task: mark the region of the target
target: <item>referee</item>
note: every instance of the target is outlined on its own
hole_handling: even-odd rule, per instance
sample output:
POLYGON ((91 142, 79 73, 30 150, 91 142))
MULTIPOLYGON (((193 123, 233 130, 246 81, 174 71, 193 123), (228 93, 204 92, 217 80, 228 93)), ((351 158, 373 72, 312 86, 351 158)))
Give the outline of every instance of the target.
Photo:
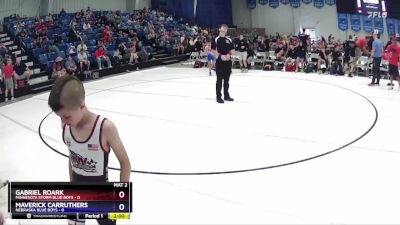
POLYGON ((224 103, 224 101, 233 101, 234 99, 230 97, 228 89, 229 89, 229 81, 232 69, 232 64, 231 57, 234 53, 234 46, 233 41, 229 38, 225 36, 228 30, 228 25, 224 24, 219 27, 219 36, 213 39, 211 46, 212 51, 216 57, 216 72, 217 78, 216 87, 217 103, 224 103), (224 99, 223 101, 221 91, 222 87, 222 81, 224 81, 224 99))

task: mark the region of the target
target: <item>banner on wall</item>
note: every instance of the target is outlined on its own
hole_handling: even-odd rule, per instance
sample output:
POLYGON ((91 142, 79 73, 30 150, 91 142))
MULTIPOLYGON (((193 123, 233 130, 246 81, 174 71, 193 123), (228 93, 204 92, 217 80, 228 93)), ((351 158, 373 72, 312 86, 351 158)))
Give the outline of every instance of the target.
POLYGON ((259 4, 264 5, 268 4, 268 0, 259 0, 259 4))
POLYGON ((325 3, 330 6, 332 6, 336 4, 336 0, 325 0, 325 3))
POLYGON ((294 8, 299 8, 300 6, 300 0, 290 0, 290 5, 294 8))
POLYGON ((379 31, 380 34, 383 34, 384 32, 383 18, 382 17, 378 18, 380 17, 375 17, 374 20, 374 29, 379 31))
POLYGON ((350 15, 351 29, 356 32, 359 32, 361 29, 361 22, 360 15, 350 15))
POLYGON ((398 19, 397 22, 397 28, 399 34, 400 32, 400 19, 398 19))
POLYGON ((372 22, 373 24, 372 18, 371 18, 368 16, 363 16, 363 23, 364 31, 368 33, 372 33, 373 29, 373 25, 372 22))
POLYGON ((312 3, 312 0, 303 0, 301 1, 305 4, 309 4, 312 3))
POLYGON ((270 7, 275 8, 279 7, 279 0, 269 0, 269 5, 270 7))
POLYGON ((281 3, 285 5, 289 4, 290 2, 290 0, 280 0, 281 3))
POLYGON ((250 9, 255 9, 257 4, 257 0, 247 0, 247 7, 250 9))
POLYGON ((348 15, 346 14, 342 14, 338 13, 338 28, 343 31, 349 30, 348 29, 348 15))
POLYGON ((386 23, 387 31, 389 35, 394 35, 396 34, 395 25, 395 19, 390 18, 386 18, 386 23))
POLYGON ((314 7, 319 8, 323 8, 324 6, 324 0, 314 0, 314 7))

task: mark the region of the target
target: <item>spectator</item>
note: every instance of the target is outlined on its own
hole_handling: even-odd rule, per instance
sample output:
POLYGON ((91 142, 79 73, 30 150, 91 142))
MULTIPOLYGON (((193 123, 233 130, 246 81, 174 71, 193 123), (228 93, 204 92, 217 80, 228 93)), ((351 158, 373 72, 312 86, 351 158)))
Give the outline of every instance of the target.
POLYGON ((100 47, 96 50, 95 54, 98 65, 98 69, 101 70, 102 68, 102 61, 106 61, 108 65, 109 68, 112 68, 110 59, 109 58, 106 53, 106 51, 102 48, 104 47, 100 47))
POLYGON ((285 64, 284 62, 284 67, 282 71, 287 71, 291 72, 295 71, 296 69, 296 61, 297 57, 295 47, 293 43, 289 43, 289 48, 286 57, 285 64), (293 69, 293 65, 295 65, 294 68, 294 70, 293 69))
MULTIPOLYGON (((340 44, 336 44, 334 51, 332 53, 332 63, 331 67, 333 68, 332 72, 336 72, 334 73, 338 75, 343 75, 343 69, 342 58, 342 54, 340 50, 340 44)), ((348 75, 351 76, 351 74, 348 75)))
POLYGON ((111 43, 112 41, 112 31, 109 26, 108 27, 107 25, 103 31, 103 39, 104 43, 111 43))
POLYGON ((194 50, 196 52, 198 52, 199 56, 202 50, 203 52, 203 43, 200 37, 198 37, 195 39, 194 50))
POLYGON ((67 14, 64 8, 63 7, 59 14, 60 17, 65 17, 67 14))
POLYGON ((41 31, 46 29, 44 20, 42 19, 41 18, 40 22, 37 27, 38 30, 41 31))
POLYGON ((266 52, 267 50, 267 48, 264 40, 259 40, 257 46, 258 44, 257 51, 260 52, 266 52))
POLYGON ((304 71, 305 64, 307 52, 307 48, 303 41, 300 38, 299 41, 297 48, 296 46, 296 51, 297 59, 296 64, 300 70, 300 71, 304 71))
POLYGON ((50 46, 50 52, 56 52, 56 53, 60 52, 60 50, 56 43, 54 43, 54 44, 50 46))
POLYGON ((276 47, 275 52, 276 58, 278 61, 285 62, 286 58, 286 56, 285 58, 287 50, 284 46, 284 45, 283 41, 279 40, 278 39, 276 43, 277 45, 277 49, 276 47))
POLYGON ((8 53, 8 49, 6 48, 2 42, 0 42, 0 56, 4 59, 6 54, 8 53))
POLYGON ((20 30, 22 31, 18 33, 17 36, 17 40, 16 40, 19 45, 23 45, 22 44, 27 35, 25 31, 24 30, 20 30))
POLYGON ((71 75, 74 75, 77 70, 77 68, 76 64, 71 55, 69 55, 67 60, 65 64, 66 72, 71 75))
POLYGON ((82 48, 81 50, 78 54, 78 59, 80 67, 80 71, 83 72, 84 70, 84 66, 87 72, 90 70, 90 61, 88 60, 88 56, 86 52, 82 51, 84 50, 82 48))
POLYGON ((149 55, 144 47, 142 47, 138 53, 138 55, 139 61, 144 62, 144 61, 148 61, 149 57, 149 55))
POLYGON ((3 69, 4 70, 4 74, 5 92, 5 100, 7 103, 8 99, 8 91, 10 91, 11 95, 11 100, 14 100, 14 84, 13 77, 14 71, 11 60, 7 60, 6 65, 3 69))
POLYGON ((138 60, 137 47, 136 41, 132 42, 132 44, 128 51, 129 53, 129 63, 132 64, 138 60))
POLYGON ((344 64, 344 70, 346 71, 350 68, 348 75, 350 77, 354 76, 352 75, 356 65, 355 64, 356 44, 351 35, 350 34, 349 38, 345 44, 344 49, 344 60, 343 58, 344 64))
POLYGON ((239 58, 239 61, 241 72, 247 72, 247 51, 249 47, 247 40, 245 40, 243 34, 241 34, 240 33, 239 38, 236 42, 235 47, 236 53, 239 58))
POLYGON ((55 25, 53 20, 51 20, 47 22, 47 28, 49 29, 53 29, 57 26, 55 25))
POLYGON ((57 34, 55 38, 54 43, 59 49, 60 45, 62 45, 64 42, 62 35, 58 34, 57 34))
POLYGON ((119 43, 117 50, 118 50, 122 57, 123 63, 126 64, 126 60, 130 58, 130 54, 127 52, 127 48, 124 43, 120 42, 122 43, 119 43))
POLYGON ((52 78, 55 79, 62 76, 66 75, 66 70, 62 62, 63 60, 63 58, 58 56, 53 64, 52 71, 52 78))
POLYGON ((70 43, 67 49, 67 50, 66 54, 69 55, 74 55, 78 52, 77 51, 75 47, 72 43, 70 43))
POLYGON ((45 18, 47 22, 49 21, 53 21, 53 18, 51 13, 50 13, 45 17, 47 18, 45 18))
POLYGON ((327 66, 328 62, 328 58, 326 54, 326 50, 325 45, 326 44, 322 43, 318 46, 319 50, 318 52, 319 56, 317 64, 317 69, 319 72, 320 73, 325 73, 327 66))
POLYGON ((128 36, 130 39, 135 38, 136 38, 137 35, 136 34, 133 30, 130 30, 128 36))
POLYGON ((17 84, 19 80, 25 80, 26 78, 28 85, 30 81, 29 81, 31 74, 32 76, 32 71, 24 64, 26 63, 21 63, 21 58, 17 58, 16 61, 14 68, 14 76, 16 83, 17 84))
POLYGON ((69 41, 71 42, 75 42, 80 40, 80 36, 78 32, 76 30, 75 26, 72 26, 69 33, 69 41))
POLYGON ((80 43, 77 47, 77 51, 80 52, 81 50, 82 48, 83 50, 83 51, 87 52, 88 49, 87 46, 83 40, 82 39, 80 43))
POLYGON ((83 30, 86 31, 91 30, 91 26, 89 22, 86 20, 85 21, 83 25, 83 30))
POLYGON ((180 55, 185 53, 186 45, 185 36, 181 36, 178 43, 177 48, 177 55, 180 55))
POLYGON ((76 27, 78 24, 76 18, 73 18, 70 23, 70 27, 73 28, 71 27, 76 27))

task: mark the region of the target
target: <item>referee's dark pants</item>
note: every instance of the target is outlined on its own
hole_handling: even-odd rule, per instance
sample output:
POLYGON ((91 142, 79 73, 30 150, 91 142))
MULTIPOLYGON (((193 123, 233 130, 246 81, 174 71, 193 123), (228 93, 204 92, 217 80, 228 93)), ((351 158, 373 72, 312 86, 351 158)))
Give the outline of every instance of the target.
POLYGON ((227 61, 217 60, 216 63, 216 73, 217 77, 216 88, 216 93, 217 99, 223 98, 221 92, 222 88, 222 84, 223 82, 224 91, 224 95, 225 99, 230 97, 229 92, 229 81, 232 69, 232 61, 227 61))
POLYGON ((373 74, 373 78, 371 83, 375 84, 379 84, 381 76, 380 73, 380 71, 381 57, 374 57, 373 60, 373 66, 372 70, 373 74))

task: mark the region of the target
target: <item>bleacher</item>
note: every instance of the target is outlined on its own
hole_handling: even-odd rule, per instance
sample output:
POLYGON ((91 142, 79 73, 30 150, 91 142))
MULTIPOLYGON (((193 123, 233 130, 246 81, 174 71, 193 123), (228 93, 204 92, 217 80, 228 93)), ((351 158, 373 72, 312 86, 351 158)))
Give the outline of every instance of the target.
MULTIPOLYGON (((7 33, 1 34, 1 39, 8 49, 22 58, 23 62, 27 64, 34 74, 31 78, 31 85, 16 90, 15 97, 31 93, 37 93, 51 89, 51 86, 54 81, 51 78, 51 72, 53 64, 56 58, 60 56, 64 59, 63 63, 65 63, 67 50, 70 45, 77 47, 81 41, 73 42, 69 40, 70 23, 76 13, 68 13, 63 18, 58 15, 53 15, 54 24, 60 26, 52 29, 47 29, 47 36, 51 45, 53 45, 57 35, 61 36, 63 40, 62 44, 58 45, 59 51, 46 53, 42 48, 33 48, 32 38, 30 36, 29 29, 26 29, 27 36, 19 46, 13 42, 18 34, 17 27, 22 21, 27 28, 30 24, 36 27, 35 18, 4 18, 3 30, 7 33)), ((133 65, 124 65, 121 67, 97 71, 97 63, 95 57, 95 52, 97 49, 97 41, 103 34, 103 27, 95 29, 83 30, 82 21, 76 26, 76 30, 81 33, 81 38, 88 47, 88 57, 91 62, 91 71, 99 73, 99 77, 103 76, 127 71, 128 70, 132 71, 141 68, 152 66, 169 64, 178 62, 187 59, 186 55, 177 57, 171 56, 172 50, 172 46, 178 36, 176 35, 169 40, 163 48, 156 48, 148 43, 145 30, 139 23, 128 23, 122 20, 121 25, 127 29, 136 31, 138 39, 142 42, 142 46, 150 56, 151 62, 140 62, 133 65)), ((127 48, 131 47, 128 37, 118 37, 115 31, 113 33, 112 43, 105 45, 108 57, 112 58, 117 48, 117 43, 123 42, 127 48)), ((166 31, 174 29, 182 29, 181 25, 174 21, 164 21, 162 25, 166 31)), ((97 11, 93 13, 97 16, 108 14, 112 12, 106 11, 97 11)), ((119 12, 121 18, 130 14, 126 12, 119 12)), ((153 20, 153 15, 143 18, 147 21, 153 20)), ((191 36, 191 32, 183 31, 179 33, 191 36)), ((77 65, 79 65, 76 53, 73 57, 77 65)), ((4 93, 0 98, 0 102, 4 101, 4 93)), ((159 29, 161 25, 155 25, 155 30, 159 29)), ((45 20, 45 15, 39 18, 45 20)), ((134 11, 133 14, 139 13, 139 11, 134 11)))

